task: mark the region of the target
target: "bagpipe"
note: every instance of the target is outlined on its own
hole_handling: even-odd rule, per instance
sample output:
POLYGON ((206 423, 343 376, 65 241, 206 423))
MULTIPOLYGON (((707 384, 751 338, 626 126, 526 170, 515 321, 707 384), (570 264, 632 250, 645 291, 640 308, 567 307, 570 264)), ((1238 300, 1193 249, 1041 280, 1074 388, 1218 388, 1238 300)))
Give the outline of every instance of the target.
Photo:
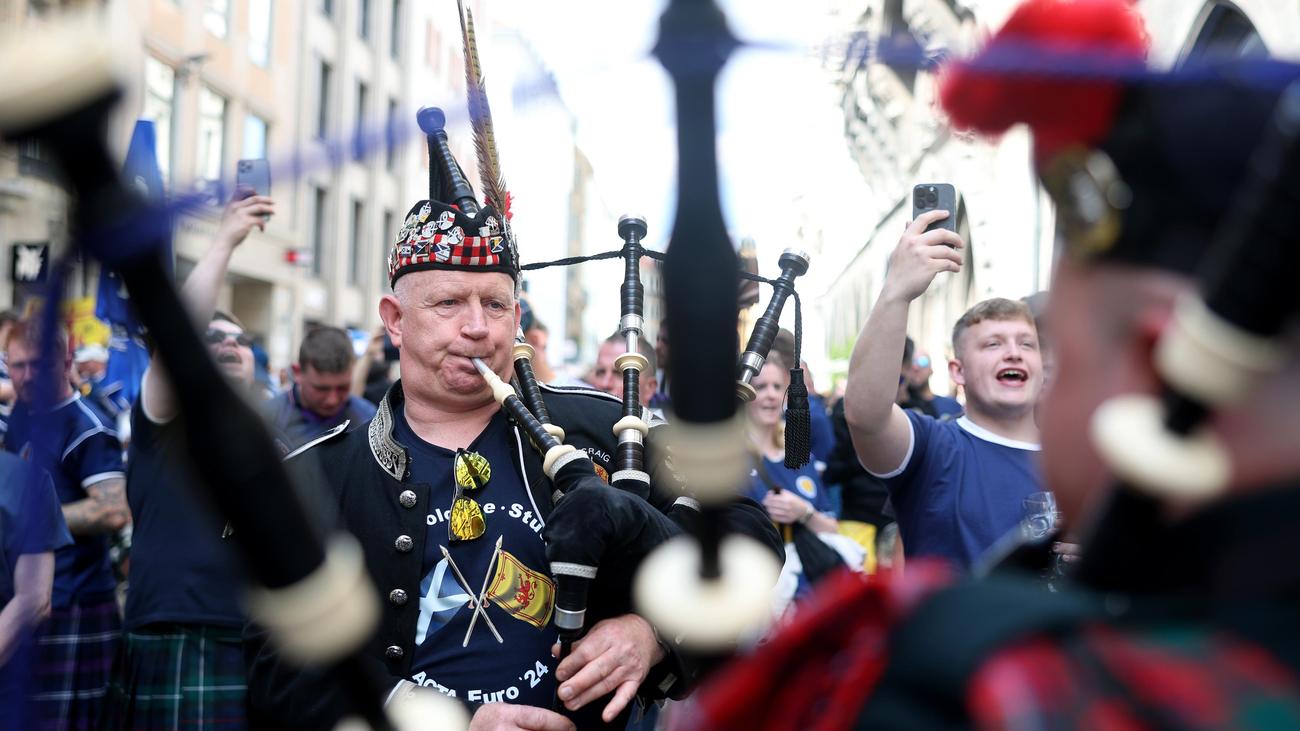
MULTIPOLYGON (((646 558, 666 546, 680 558, 694 540, 701 544, 701 592, 690 611, 707 609, 706 622, 685 614, 693 632, 668 622, 670 636, 687 644, 697 635, 706 649, 717 652, 766 620, 767 592, 776 579, 775 556, 754 540, 728 534, 725 512, 749 480, 744 425, 735 418, 737 398, 754 392, 747 382, 760 370, 777 334, 783 305, 794 294, 793 280, 807 271, 808 255, 790 250, 781 256, 779 279, 749 278, 772 285, 775 292, 737 364, 737 282, 742 273, 718 211, 712 124, 712 78, 717 69, 699 77, 694 68, 679 80, 681 99, 709 99, 698 111, 684 103, 679 145, 683 160, 703 160, 709 174, 693 180, 682 169, 678 217, 667 256, 643 248, 648 223, 638 215, 621 216, 617 231, 624 245, 617 251, 519 267, 528 270, 620 257, 624 265, 618 332, 626 349, 614 362, 623 379, 622 417, 611 427, 618 446, 608 488, 584 454, 563 443, 564 429, 553 423, 531 365, 533 350, 517 335, 510 384, 480 361, 475 364, 499 405, 520 425, 543 458, 543 470, 553 482, 555 506, 544 530, 551 569, 557 584, 556 623, 561 639, 561 659, 586 628, 589 596, 601 596, 607 603, 605 613, 633 610, 633 582, 646 558), (688 487, 652 483, 645 444, 652 431, 641 406, 640 376, 650 363, 638 347, 644 333, 644 287, 639 276, 642 258, 660 259, 665 266, 672 373, 682 374, 670 384, 675 423, 665 428, 674 466, 688 487), (721 592, 721 562, 738 563, 721 592), (721 391, 706 386, 724 371, 728 383, 721 391), (723 399, 726 409, 708 406, 723 399), (713 209, 697 210, 711 199, 713 209)), ((510 195, 504 184, 475 40, 472 13, 460 7, 470 117, 482 188, 488 200, 507 220, 510 195)), ((426 108, 417 118, 428 139, 431 199, 446 200, 471 213, 479 206, 447 144, 444 112, 426 108)), ((665 44, 683 43, 690 26, 673 25, 683 20, 680 7, 665 14, 665 44)), ((807 389, 790 400, 792 413, 802 404, 803 423, 802 464, 807 462, 807 389)), ((656 601, 676 606, 678 596, 664 583, 656 601)), ((672 558, 665 566, 679 578, 694 574, 672 558)), ((796 316, 796 350, 802 329, 796 316)))

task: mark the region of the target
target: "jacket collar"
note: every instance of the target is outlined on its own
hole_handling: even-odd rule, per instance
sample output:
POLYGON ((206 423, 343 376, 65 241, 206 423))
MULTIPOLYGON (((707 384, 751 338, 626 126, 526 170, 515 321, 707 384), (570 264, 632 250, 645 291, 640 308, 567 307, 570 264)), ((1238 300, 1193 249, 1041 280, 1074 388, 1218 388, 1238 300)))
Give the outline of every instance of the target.
POLYGON ((401 406, 404 399, 400 378, 389 389, 379 404, 377 410, 368 427, 368 441, 372 455, 380 468, 395 480, 404 481, 408 475, 409 458, 407 448, 397 441, 393 434, 394 426, 393 410, 401 406))

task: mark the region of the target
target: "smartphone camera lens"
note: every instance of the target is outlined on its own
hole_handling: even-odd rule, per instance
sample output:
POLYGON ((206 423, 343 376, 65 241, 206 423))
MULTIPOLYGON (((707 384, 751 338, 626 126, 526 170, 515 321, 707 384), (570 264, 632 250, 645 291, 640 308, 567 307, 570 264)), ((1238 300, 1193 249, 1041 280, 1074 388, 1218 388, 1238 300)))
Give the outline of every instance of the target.
POLYGON ((937 204, 937 195, 934 191, 934 189, 929 189, 926 194, 926 199, 929 205, 933 206, 937 204))

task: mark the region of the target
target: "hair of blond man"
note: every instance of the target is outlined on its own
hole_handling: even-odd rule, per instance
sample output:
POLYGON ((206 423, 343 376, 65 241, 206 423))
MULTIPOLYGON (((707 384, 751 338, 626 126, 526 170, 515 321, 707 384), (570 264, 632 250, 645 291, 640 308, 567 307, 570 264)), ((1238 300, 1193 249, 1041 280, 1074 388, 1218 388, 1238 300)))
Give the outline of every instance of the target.
POLYGON ((1021 320, 1036 328, 1035 321, 1029 308, 1024 302, 1002 298, 990 298, 974 305, 960 317, 954 326, 952 334, 952 345, 954 353, 960 357, 960 338, 967 329, 984 321, 1004 321, 1021 320))

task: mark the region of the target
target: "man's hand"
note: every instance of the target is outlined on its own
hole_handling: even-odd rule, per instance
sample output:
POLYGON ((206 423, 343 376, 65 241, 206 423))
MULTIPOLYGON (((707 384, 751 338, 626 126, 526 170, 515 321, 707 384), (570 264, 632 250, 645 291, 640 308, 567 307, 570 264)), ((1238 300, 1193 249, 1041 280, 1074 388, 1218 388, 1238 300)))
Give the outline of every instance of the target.
POLYGON ((788 490, 783 490, 779 492, 770 491, 764 496, 763 505, 774 522, 782 524, 791 524, 799 522, 807 515, 811 506, 809 502, 788 490))
POLYGON ((215 239, 217 245, 223 245, 232 249, 242 243, 254 227, 265 231, 266 221, 264 217, 274 214, 274 201, 270 197, 254 195, 239 196, 248 193, 247 189, 241 189, 224 209, 215 239))
POLYGON ((548 710, 532 706, 518 705, 503 703, 490 703, 480 707, 475 713, 470 724, 470 731, 575 731, 575 726, 568 718, 548 710))
POLYGON ((950 214, 942 209, 923 213, 910 223, 890 258, 884 286, 885 292, 908 303, 923 294, 939 271, 958 272, 962 263, 962 253, 958 250, 965 246, 959 234, 943 229, 924 231, 931 223, 947 218, 950 214))
MULTIPOLYGON (((559 696, 569 710, 575 710, 612 692, 616 695, 602 711, 602 719, 608 723, 618 716, 632 699, 651 668, 665 657, 664 649, 657 642, 654 631, 649 622, 634 613, 598 622, 585 637, 574 644, 572 654, 563 661, 556 670, 556 679, 560 683, 559 696)), ((559 644, 553 646, 553 654, 558 656, 559 644)))

